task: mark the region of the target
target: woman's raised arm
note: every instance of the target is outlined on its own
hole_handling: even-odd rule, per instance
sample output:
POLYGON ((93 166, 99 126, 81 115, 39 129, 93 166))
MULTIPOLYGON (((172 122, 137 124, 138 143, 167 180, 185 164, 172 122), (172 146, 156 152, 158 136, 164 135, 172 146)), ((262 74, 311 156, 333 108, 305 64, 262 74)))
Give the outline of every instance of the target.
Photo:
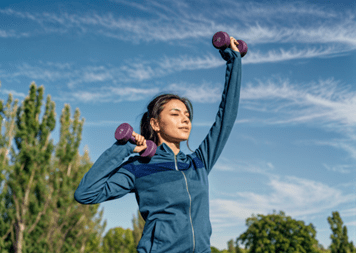
POLYGON ((239 52, 226 48, 224 51, 220 50, 221 57, 227 61, 224 90, 222 94, 222 98, 215 121, 208 134, 199 147, 195 152, 197 156, 202 160, 208 173, 210 172, 214 164, 215 164, 223 149, 234 125, 237 115, 240 94, 241 80, 241 56, 239 52))

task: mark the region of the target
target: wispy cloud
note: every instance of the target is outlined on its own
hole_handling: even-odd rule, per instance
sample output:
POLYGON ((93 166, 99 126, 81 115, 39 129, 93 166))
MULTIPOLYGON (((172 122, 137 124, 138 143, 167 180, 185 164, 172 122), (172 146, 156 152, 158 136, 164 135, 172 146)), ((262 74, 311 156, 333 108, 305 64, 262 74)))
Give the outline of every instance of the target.
POLYGON ((16 99, 16 97, 21 98, 25 98, 26 96, 27 95, 21 92, 18 92, 14 90, 2 89, 0 89, 0 92, 7 95, 10 94, 12 94, 16 99))
POLYGON ((329 171, 332 171, 344 174, 348 174, 352 172, 352 171, 356 171, 356 167, 355 165, 351 166, 353 165, 340 165, 330 166, 326 164, 323 164, 325 168, 329 171))
MULTIPOLYGON (((356 206, 355 208, 352 208, 341 211, 341 217, 355 217, 356 210, 356 206)), ((356 225, 355 223, 354 225, 356 225)))
POLYGON ((99 89, 92 89, 89 91, 80 91, 66 92, 62 92, 61 96, 54 98, 58 100, 71 101, 78 101, 86 103, 116 103, 124 101, 137 101, 145 99, 149 96, 153 96, 159 92, 159 88, 136 88, 120 86, 121 87, 111 87, 107 86, 99 89))
POLYGON ((75 63, 33 62, 31 64, 24 62, 11 68, 5 72, 0 70, 2 78, 9 78, 13 79, 19 77, 26 77, 32 80, 40 80, 53 82, 56 81, 67 81, 68 87, 73 88, 81 84, 100 83, 109 83, 116 84, 118 80, 122 83, 146 81, 155 78, 166 76, 176 72, 196 70, 199 69, 206 69, 218 67, 226 64, 221 58, 209 54, 203 57, 186 56, 172 57, 164 56, 158 59, 150 61, 139 59, 133 62, 124 62, 118 66, 106 65, 108 64, 89 65, 78 68, 75 63))
POLYGON ((85 91, 80 91, 62 92, 60 96, 54 98, 59 100, 74 101, 78 101, 86 103, 116 103, 124 101, 138 101, 157 94, 160 92, 175 93, 188 98, 193 102, 202 103, 209 103, 218 101, 221 97, 221 89, 207 84, 198 85, 192 84, 169 84, 164 89, 156 88, 134 88, 131 86, 108 86, 98 89, 92 88, 85 91))
MULTIPOLYGON (((353 132, 350 133, 350 131, 347 132, 347 128, 344 134, 347 138, 341 139, 334 139, 322 141, 320 140, 311 140, 312 143, 316 145, 330 146, 338 149, 346 151, 350 156, 351 157, 356 160, 356 134, 353 132)), ((330 168, 335 171, 335 170, 346 172, 345 167, 345 165, 342 166, 338 166, 330 168)), ((355 168, 355 165, 350 167, 355 168)))
POLYGON ((248 52, 248 54, 242 59, 243 64, 254 64, 269 63, 285 61, 291 60, 302 59, 314 58, 321 57, 331 57, 350 50, 340 47, 337 48, 333 46, 328 47, 310 48, 306 48, 298 49, 294 47, 286 50, 281 48, 276 50, 269 50, 264 53, 257 51, 248 52))
POLYGON ((0 28, 0 38, 17 38, 26 37, 30 37, 30 34, 27 32, 17 32, 14 30, 1 30, 0 28))
MULTIPOLYGON (((337 139, 321 140, 316 140, 300 141, 306 144, 329 146, 345 151, 349 154, 351 158, 356 159, 356 134, 355 130, 356 122, 356 92, 349 86, 340 83, 332 79, 321 80, 315 82, 300 84, 293 84, 289 80, 275 79, 271 79, 266 81, 257 80, 256 83, 249 83, 245 86, 241 95, 241 106, 245 110, 249 110, 260 113, 261 117, 249 119, 248 123, 257 122, 260 124, 280 124, 284 125, 297 124, 313 125, 322 128, 327 131, 335 132, 343 136, 337 139)), ((343 171, 346 168, 336 167, 329 169, 343 171)))
POLYGON ((269 174, 266 182, 264 194, 249 191, 232 193, 220 193, 221 198, 211 199, 211 217, 214 227, 220 228, 238 226, 244 220, 252 214, 267 214, 272 212, 272 210, 284 210, 286 214, 295 218, 322 214, 331 209, 336 208, 341 204, 350 203, 356 198, 355 194, 345 194, 340 190, 329 186, 321 182, 293 176, 280 176, 269 174))
POLYGON ((253 164, 243 161, 234 160, 233 164, 232 166, 231 159, 227 159, 223 157, 219 157, 219 162, 214 166, 214 169, 222 171, 226 171, 237 172, 241 173, 242 172, 255 173, 263 175, 269 176, 273 175, 271 173, 274 169, 273 163, 269 162, 265 162, 253 164))
POLYGON ((287 80, 278 79, 274 80, 271 79, 266 81, 257 80, 255 84, 248 83, 241 95, 242 102, 244 107, 250 110, 272 113, 278 113, 278 118, 268 118, 265 123, 281 124, 286 123, 301 123, 312 122, 327 123, 348 126, 356 126, 356 114, 354 113, 356 108, 356 92, 352 90, 350 86, 341 85, 336 81, 332 79, 321 80, 307 84, 294 84, 287 80), (270 103, 267 101, 273 101, 270 103))
MULTIPOLYGON (((193 56, 183 55, 176 57, 172 57, 164 56, 154 60, 146 60, 138 59, 133 62, 125 62, 118 66, 114 66, 105 64, 89 65, 78 68, 74 62, 69 63, 49 62, 31 62, 31 64, 26 62, 12 67, 5 72, 0 69, 2 78, 6 78, 13 79, 19 77, 26 77, 36 81, 56 82, 57 81, 66 82, 69 88, 74 88, 82 84, 98 83, 113 84, 117 84, 118 80, 122 83, 135 82, 142 82, 169 75, 177 72, 216 68, 224 65, 225 61, 221 59, 220 55, 207 54, 206 56, 193 56)), ((331 47, 316 49, 300 49, 293 48, 289 50, 269 51, 265 53, 256 52, 252 51, 242 60, 243 64, 252 64, 272 62, 278 62, 287 60, 326 56, 333 54, 335 51, 340 52, 340 50, 335 50, 331 47)), ((205 92, 206 87, 202 87, 197 93, 191 93, 192 99, 200 102, 209 101, 214 102, 221 97, 216 95, 216 89, 212 90, 208 88, 205 92)), ((176 88, 184 87, 179 84, 176 88)))
MULTIPOLYGON (((0 14, 28 20, 36 23, 45 31, 62 33, 75 29, 85 33, 94 33, 123 40, 131 40, 135 36, 135 43, 142 41, 161 41, 165 42, 178 41, 197 44, 197 39, 204 38, 211 38, 212 34, 219 30, 226 30, 232 35, 241 37, 250 44, 281 43, 291 43, 310 44, 310 43, 343 45, 343 51, 355 50, 356 44, 356 21, 352 11, 344 13, 333 9, 311 4, 295 2, 286 4, 272 4, 247 2, 243 3, 226 0, 221 3, 207 7, 201 3, 183 2, 177 3, 168 1, 163 4, 156 1, 148 1, 142 4, 133 3, 129 1, 116 1, 119 6, 127 5, 146 15, 139 15, 134 17, 122 15, 118 16, 112 13, 100 13, 96 11, 79 12, 72 14, 68 12, 54 13, 43 12, 37 13, 22 12, 11 9, 0 10, 0 14), (199 6, 199 14, 197 15, 191 10, 199 6), (232 26, 231 21, 236 24, 243 24, 239 26, 232 26), (229 17, 229 24, 224 17, 229 17)), ((12 34, 9 30, 2 33, 12 34)), ((322 50, 325 55, 329 50, 322 50)))
MULTIPOLYGON (((356 125, 356 92, 346 85, 332 79, 321 80, 302 84, 276 78, 268 80, 257 80, 253 83, 244 84, 243 92, 241 92, 241 104, 245 109, 267 113, 260 121, 267 124, 285 124, 319 122, 319 124, 328 124, 351 127, 356 125)), ((42 80, 54 82, 65 81, 71 90, 79 84, 86 84, 86 92, 78 91, 71 91, 71 97, 84 101, 111 101, 116 96, 124 96, 128 99, 140 98, 139 94, 153 94, 159 90, 148 88, 138 88, 126 87, 125 83, 134 81, 140 82, 163 76, 176 71, 182 71, 194 68, 207 68, 225 63, 221 59, 210 55, 202 58, 186 57, 172 58, 164 57, 165 60, 137 63, 127 66, 126 63, 120 66, 101 65, 97 66, 86 66, 76 69, 74 63, 61 63, 41 62, 37 65, 24 63, 16 67, 14 72, 3 72, 2 77, 6 78, 23 76, 36 80, 42 80), (105 83, 105 89, 90 88, 89 83, 105 83)), ((173 90, 180 93, 196 102, 206 103, 220 101, 222 86, 209 83, 195 84, 174 83, 166 86, 165 90, 173 90)), ((254 119, 244 119, 249 122, 254 119)))

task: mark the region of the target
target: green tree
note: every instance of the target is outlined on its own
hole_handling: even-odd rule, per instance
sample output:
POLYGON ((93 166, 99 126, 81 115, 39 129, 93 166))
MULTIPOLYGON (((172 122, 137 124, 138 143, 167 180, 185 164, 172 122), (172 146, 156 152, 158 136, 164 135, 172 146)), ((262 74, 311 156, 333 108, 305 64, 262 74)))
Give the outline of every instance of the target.
POLYGON ((220 250, 215 247, 211 246, 210 249, 211 247, 211 253, 220 253, 220 250))
POLYGON ((132 224, 133 222, 133 235, 136 248, 137 247, 142 235, 145 224, 145 222, 138 209, 137 212, 137 216, 133 215, 132 224))
POLYGON ((356 253, 356 248, 353 243, 353 241, 351 241, 350 244, 350 253, 356 253))
POLYGON ((13 139, 15 135, 16 129, 15 118, 18 105, 18 101, 16 100, 14 101, 12 96, 10 93, 8 99, 5 105, 0 100, 0 173, 1 171, 0 178, 0 253, 5 253, 12 247, 12 243, 10 238, 10 234, 13 228, 14 223, 12 208, 11 203, 8 202, 10 192, 7 181, 9 174, 9 161, 10 163, 9 155, 11 150, 13 139))
POLYGON ((100 247, 101 240, 88 242, 95 237, 101 238, 101 234, 105 225, 99 225, 102 218, 102 211, 97 213, 99 205, 81 205, 74 200, 74 192, 84 174, 92 165, 87 150, 82 157, 78 152, 84 120, 80 118, 79 109, 75 111, 74 119, 71 119, 69 104, 62 110, 61 121, 60 139, 56 147, 49 135, 55 127, 55 104, 48 95, 44 112, 41 112, 44 89, 41 85, 38 89, 34 83, 30 87, 29 94, 17 109, 17 102, 13 103, 11 95, 5 106, 0 102, 1 127, 0 148, 1 183, 0 202, 1 219, 0 224, 0 252, 37 252, 74 252, 97 252, 100 247), (3 131, 3 122, 5 122, 5 130, 3 131), (86 244, 90 245, 86 250, 86 244), (13 139, 15 144, 11 145, 13 139))
POLYGON ((227 242, 228 250, 227 249, 228 253, 235 253, 234 240, 232 239, 227 242))
POLYGON ((240 241, 247 246, 246 247, 251 252, 295 252, 317 252, 314 245, 318 243, 315 238, 316 232, 314 226, 310 223, 307 227, 303 221, 297 221, 288 216, 285 216, 285 213, 281 211, 279 214, 274 213, 270 215, 260 215, 254 216, 254 215, 246 220, 246 224, 248 228, 247 231, 240 235, 236 240, 236 246, 240 241))
POLYGON ((133 236, 132 230, 130 229, 124 229, 120 227, 115 227, 117 228, 113 228, 108 231, 103 239, 103 253, 109 253, 113 252, 118 253, 134 253, 136 252, 136 248, 133 236))
POLYGON ((331 253, 351 253, 356 252, 356 250, 354 246, 353 247, 353 242, 348 242, 347 227, 343 226, 343 222, 338 212, 336 211, 337 212, 332 212, 332 216, 327 218, 328 222, 330 225, 332 232, 331 236, 330 237, 332 241, 331 246, 330 244, 331 253))
POLYGON ((316 252, 321 253, 331 253, 331 252, 329 249, 325 249, 323 245, 319 244, 315 245, 316 252))
MULTIPOLYGON (((83 156, 80 156, 78 150, 81 139, 81 135, 84 119, 80 120, 80 111, 76 109, 73 120, 71 119, 70 108, 69 104, 64 106, 60 120, 61 125, 60 132, 60 138, 55 150, 55 155, 52 159, 52 164, 50 172, 47 176, 47 182, 53 192, 51 199, 50 212, 50 218, 46 222, 46 227, 40 238, 44 240, 49 252, 75 252, 77 251, 84 252, 87 242, 99 231, 103 231, 99 223, 102 216, 102 212, 99 213, 99 219, 95 221, 94 217, 98 210, 99 205, 81 205, 74 200, 74 192, 85 172, 89 170, 92 165, 90 161, 88 152, 86 150, 83 156)), ((91 249, 95 244, 91 243, 91 249)), ((101 246, 96 242, 97 247, 101 246)))
POLYGON ((10 201, 13 205, 11 211, 13 212, 15 233, 13 244, 15 252, 26 252, 25 237, 29 237, 36 227, 42 216, 45 213, 50 201, 52 192, 46 188, 45 178, 42 176, 49 170, 51 155, 54 149, 53 141, 49 137, 55 126, 55 119, 54 104, 48 95, 45 107, 45 111, 41 121, 40 117, 43 95, 43 87, 37 88, 33 83, 30 87, 29 97, 27 96, 18 110, 16 119, 17 129, 15 136, 15 140, 17 153, 13 153, 14 163, 9 174, 8 186, 11 190, 10 201))

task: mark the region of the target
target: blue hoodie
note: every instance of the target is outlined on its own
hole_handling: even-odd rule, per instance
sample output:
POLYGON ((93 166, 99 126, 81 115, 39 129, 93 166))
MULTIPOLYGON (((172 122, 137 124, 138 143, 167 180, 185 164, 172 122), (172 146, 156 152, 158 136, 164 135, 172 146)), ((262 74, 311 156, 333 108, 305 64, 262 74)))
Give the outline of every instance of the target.
POLYGON ((187 155, 180 151, 177 155, 164 143, 159 146, 154 156, 150 159, 134 156, 130 157, 125 163, 124 159, 133 153, 134 146, 128 143, 122 144, 116 142, 100 156, 89 171, 85 174, 76 191, 74 197, 80 204, 94 204, 122 197, 128 193, 135 193, 136 198, 142 218, 146 221, 142 236, 137 248, 138 253, 186 253, 190 252, 201 253, 211 252, 210 245, 210 237, 212 232, 209 214, 209 198, 208 175, 220 155, 232 129, 237 115, 239 101, 241 77, 241 54, 228 48, 219 52, 227 62, 224 91, 215 121, 208 134, 194 153, 187 155))

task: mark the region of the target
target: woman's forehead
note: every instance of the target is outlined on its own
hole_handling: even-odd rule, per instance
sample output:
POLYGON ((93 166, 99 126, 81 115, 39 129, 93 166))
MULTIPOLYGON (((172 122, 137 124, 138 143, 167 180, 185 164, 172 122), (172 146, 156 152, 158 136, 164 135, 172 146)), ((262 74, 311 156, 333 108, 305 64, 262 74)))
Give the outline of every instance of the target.
POLYGON ((188 112, 186 105, 181 101, 176 99, 173 99, 171 100, 165 104, 164 109, 166 111, 175 110, 179 111, 188 112))

